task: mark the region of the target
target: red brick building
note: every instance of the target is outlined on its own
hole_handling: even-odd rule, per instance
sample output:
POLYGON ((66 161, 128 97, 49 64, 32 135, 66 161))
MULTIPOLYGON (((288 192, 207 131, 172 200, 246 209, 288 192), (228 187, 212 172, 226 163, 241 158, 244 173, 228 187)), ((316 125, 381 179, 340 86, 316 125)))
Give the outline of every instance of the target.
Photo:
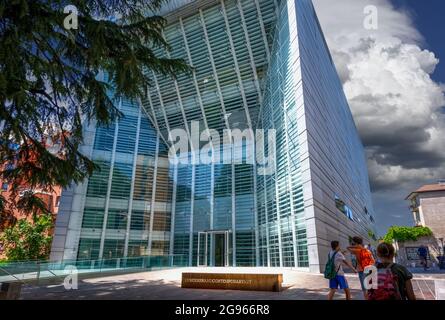
MULTIPOLYGON (((15 224, 17 220, 25 218, 31 219, 31 215, 27 215, 13 206, 8 205, 15 196, 15 202, 27 192, 33 192, 36 196, 42 200, 47 211, 51 213, 54 217, 54 222, 59 208, 59 204, 62 188, 57 186, 52 187, 49 191, 47 188, 36 187, 32 188, 29 183, 28 184, 26 175, 20 178, 20 181, 15 181, 19 186, 14 194, 12 184, 8 181, 0 179, 0 194, 6 201, 5 210, 0 210, 0 233, 5 229, 15 224)), ((25 161, 33 163, 35 155, 31 154, 25 161)), ((4 164, 0 166, 1 170, 5 170, 9 166, 14 164, 4 164)), ((50 149, 57 146, 56 144, 52 144, 44 143, 50 149)), ((0 243, 0 259, 4 257, 2 253, 2 248, 0 243)))

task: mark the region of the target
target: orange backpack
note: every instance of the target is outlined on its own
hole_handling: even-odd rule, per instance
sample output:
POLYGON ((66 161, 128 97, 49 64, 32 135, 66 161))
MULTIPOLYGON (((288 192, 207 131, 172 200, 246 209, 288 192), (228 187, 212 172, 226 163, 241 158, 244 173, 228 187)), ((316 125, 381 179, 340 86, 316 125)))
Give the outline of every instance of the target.
POLYGON ((368 266, 376 264, 375 263, 375 261, 371 252, 367 249, 363 248, 360 252, 359 257, 359 261, 360 265, 363 269, 368 266))

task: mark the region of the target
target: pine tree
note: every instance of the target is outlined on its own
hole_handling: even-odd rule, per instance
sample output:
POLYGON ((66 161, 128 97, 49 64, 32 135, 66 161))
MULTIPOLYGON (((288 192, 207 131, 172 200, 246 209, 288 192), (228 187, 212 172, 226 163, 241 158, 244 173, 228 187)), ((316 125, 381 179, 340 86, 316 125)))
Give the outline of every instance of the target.
MULTIPOLYGON (((147 70, 174 77, 177 73, 188 72, 189 68, 182 59, 169 59, 165 54, 159 55, 154 52, 168 52, 169 46, 162 34, 166 20, 155 14, 166 0, 0 0, 0 179, 11 183, 16 192, 25 180, 30 189, 38 187, 50 189, 56 185, 64 187, 82 181, 98 168, 92 161, 78 151, 83 140, 82 126, 93 120, 100 125, 108 125, 122 116, 115 106, 118 99, 123 98, 136 100, 146 95, 146 87, 152 83, 147 70), (58 146, 57 150, 49 150, 48 141, 58 146), (107 74, 107 82, 100 80, 99 73, 107 74), (72 16, 77 10, 77 29, 74 24, 76 15, 72 16), (64 12, 65 8, 76 8, 70 11, 64 12)), ((38 201, 30 196, 17 205, 30 212, 35 212, 38 201)), ((0 194, 0 208, 17 207, 14 198, 10 204, 0 194)))

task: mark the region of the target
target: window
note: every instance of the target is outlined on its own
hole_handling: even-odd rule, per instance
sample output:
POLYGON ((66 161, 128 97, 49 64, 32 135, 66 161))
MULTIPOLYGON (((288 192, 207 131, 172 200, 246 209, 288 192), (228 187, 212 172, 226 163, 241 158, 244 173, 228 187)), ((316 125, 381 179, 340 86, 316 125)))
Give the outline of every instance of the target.
POLYGON ((416 223, 419 224, 421 223, 421 219, 419 211, 416 211, 415 213, 416 223))
POLYGON ((161 212, 155 212, 153 218, 153 231, 170 231, 170 217, 168 214, 161 212))
POLYGON ((149 230, 150 220, 150 211, 133 210, 132 213, 130 226, 130 230, 136 230, 147 231, 149 230))
POLYGON ((58 196, 57 195, 55 207, 59 207, 60 202, 60 198, 62 197, 58 196))
POLYGON ((335 196, 335 202, 337 209, 347 216, 350 220, 354 220, 352 210, 347 206, 346 205, 344 201, 340 199, 336 194, 335 196))
POLYGON ((335 198, 335 202, 337 209, 341 211, 344 214, 346 214, 346 207, 344 201, 342 200, 336 195, 335 198))
POLYGON ((78 255, 78 260, 85 260, 96 259, 99 257, 100 239, 96 239, 80 238, 79 244, 78 255))
POLYGON ((167 241, 161 241, 153 240, 152 243, 152 249, 151 251, 152 255, 163 255, 168 254, 169 248, 169 242, 167 241))
POLYGON ((350 220, 354 220, 353 216, 353 212, 352 211, 349 207, 345 206, 346 210, 346 215, 350 220))
POLYGON ((127 216, 128 212, 124 210, 116 209, 109 209, 108 214, 107 225, 107 229, 112 229, 121 230, 126 229, 127 221, 127 216))
POLYGON ((85 207, 84 212, 82 223, 82 228, 101 229, 102 229, 104 216, 104 210, 100 208, 93 208, 85 207))
MULTIPOLYGON (((105 239, 104 243, 103 256, 104 259, 113 259, 123 257, 124 253, 124 244, 125 246, 124 240, 112 239, 105 239)), ((116 263, 118 261, 112 261, 112 263, 116 263)))
POLYGON ((121 163, 115 163, 113 172, 112 181, 111 192, 110 197, 113 199, 129 199, 131 186, 132 174, 132 165, 121 163))
POLYGON ((100 171, 95 171, 89 179, 88 183, 87 196, 90 197, 101 198, 105 198, 107 193, 110 167, 109 163, 102 161, 97 161, 96 164, 100 167, 100 171))
POLYGON ((148 244, 147 240, 130 240, 128 246, 128 256, 130 257, 134 257, 148 255, 148 244))

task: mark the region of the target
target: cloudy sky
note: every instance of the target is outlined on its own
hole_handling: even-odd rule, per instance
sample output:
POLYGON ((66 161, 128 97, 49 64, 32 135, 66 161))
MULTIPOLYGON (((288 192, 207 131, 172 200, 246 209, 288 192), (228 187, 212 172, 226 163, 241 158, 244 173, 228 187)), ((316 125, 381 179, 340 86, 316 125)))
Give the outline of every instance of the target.
POLYGON ((404 198, 412 191, 424 184, 433 183, 445 176, 445 42, 443 36, 445 29, 445 0, 313 0, 317 12, 358 128, 367 152, 368 164, 378 228, 381 236, 390 225, 412 225, 413 221, 404 198), (364 8, 370 5, 377 7, 378 30, 369 30, 364 27, 364 8))

